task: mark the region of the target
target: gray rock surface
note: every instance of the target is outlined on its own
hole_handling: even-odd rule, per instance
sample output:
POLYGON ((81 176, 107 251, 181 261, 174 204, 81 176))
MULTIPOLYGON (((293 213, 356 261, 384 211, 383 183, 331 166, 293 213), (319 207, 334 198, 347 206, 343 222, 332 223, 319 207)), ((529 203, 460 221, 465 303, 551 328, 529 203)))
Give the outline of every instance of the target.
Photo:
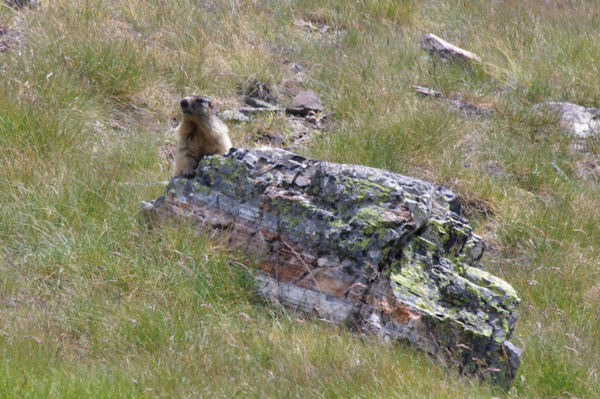
POLYGON ((34 8, 38 6, 40 1, 36 0, 5 0, 5 3, 12 7, 20 9, 26 7, 30 8, 34 8))
POLYGON ((443 93, 439 91, 429 88, 421 86, 413 85, 412 88, 418 93, 425 96, 429 96, 441 98, 443 97, 443 93))
POLYGON ((249 106, 240 107, 239 111, 246 114, 252 114, 264 112, 283 112, 283 108, 256 97, 244 96, 243 101, 249 106))
POLYGON ((458 47, 446 41, 431 33, 427 33, 421 37, 421 48, 431 54, 439 55, 443 59, 481 62, 481 58, 477 55, 471 52, 458 47))
POLYGON ((271 146, 282 146, 288 143, 287 141, 281 132, 277 131, 273 131, 269 130, 265 131, 259 129, 257 133, 259 134, 259 140, 262 142, 271 146))
POLYGON ((512 333, 520 300, 509 284, 485 271, 479 263, 485 245, 461 216, 458 198, 449 190, 423 181, 373 168, 310 160, 283 150, 262 147, 257 149, 237 149, 224 156, 208 156, 201 161, 194 179, 173 178, 162 197, 141 206, 152 221, 180 216, 224 231, 231 246, 255 262, 260 270, 255 277, 258 293, 291 308, 350 326, 382 338, 406 342, 459 368, 464 374, 476 374, 506 386, 510 385, 520 361, 520 350, 508 342, 512 333))
POLYGON ((321 98, 318 94, 312 91, 300 91, 295 97, 285 111, 295 115, 305 116, 311 111, 315 112, 319 112, 323 110, 321 98))
POLYGON ((566 131, 577 137, 582 138, 597 136, 600 132, 600 109, 589 107, 587 108, 579 105, 566 102, 547 102, 535 105, 536 108, 545 107, 552 111, 557 113, 560 119, 561 124, 566 131))
POLYGON ((256 97, 244 96, 243 101, 248 105, 255 108, 272 108, 276 107, 276 105, 268 102, 256 97))
POLYGON ((238 122, 250 122, 250 118, 241 112, 234 110, 224 110, 220 115, 223 120, 228 120, 238 122))

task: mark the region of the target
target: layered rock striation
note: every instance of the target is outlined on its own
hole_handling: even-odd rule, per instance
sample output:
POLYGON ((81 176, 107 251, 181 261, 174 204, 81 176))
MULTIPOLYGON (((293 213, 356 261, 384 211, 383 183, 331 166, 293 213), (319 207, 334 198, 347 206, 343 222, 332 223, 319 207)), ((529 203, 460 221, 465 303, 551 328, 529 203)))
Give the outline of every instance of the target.
POLYGON ((460 215, 460 206, 456 196, 449 190, 423 181, 378 169, 310 160, 283 150, 267 148, 233 150, 225 156, 209 156, 202 160, 193 179, 174 178, 167 187, 166 194, 149 203, 143 203, 144 211, 156 218, 184 217, 224 231, 231 247, 256 261, 259 270, 255 277, 258 293, 292 308, 372 333, 381 338, 407 342, 460 368, 463 373, 480 375, 506 386, 510 385, 520 362, 520 350, 509 342, 517 314, 520 299, 509 284, 485 271, 479 263, 484 251, 484 244, 460 215))

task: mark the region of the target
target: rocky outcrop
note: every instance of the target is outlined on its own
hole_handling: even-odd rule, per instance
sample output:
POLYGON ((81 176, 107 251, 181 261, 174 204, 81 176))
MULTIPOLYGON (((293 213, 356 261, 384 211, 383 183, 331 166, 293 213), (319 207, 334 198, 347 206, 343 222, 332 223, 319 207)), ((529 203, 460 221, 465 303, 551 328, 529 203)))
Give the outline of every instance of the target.
POLYGON ((423 181, 377 169, 309 160, 286 151, 264 148, 233 150, 225 156, 209 156, 202 160, 193 179, 173 178, 164 195, 142 207, 154 219, 182 217, 219 229, 228 235, 230 246, 256 261, 259 269, 255 277, 258 293, 292 308, 372 333, 384 339, 403 341, 459 367, 463 373, 480 375, 506 386, 510 384, 520 363, 520 350, 509 342, 515 321, 520 300, 510 284, 483 270, 479 263, 485 245, 459 214, 459 200, 450 190, 423 181))
POLYGON ((566 102, 544 102, 546 103, 536 104, 536 108, 544 107, 552 112, 557 113, 561 124, 564 129, 571 134, 579 138, 586 138, 596 136, 600 134, 600 109, 589 107, 587 108, 579 105, 566 102))
POLYGON ((481 62, 481 58, 477 55, 471 52, 458 47, 450 43, 431 33, 427 33, 421 37, 421 48, 431 54, 437 55, 444 60, 452 60, 481 62))

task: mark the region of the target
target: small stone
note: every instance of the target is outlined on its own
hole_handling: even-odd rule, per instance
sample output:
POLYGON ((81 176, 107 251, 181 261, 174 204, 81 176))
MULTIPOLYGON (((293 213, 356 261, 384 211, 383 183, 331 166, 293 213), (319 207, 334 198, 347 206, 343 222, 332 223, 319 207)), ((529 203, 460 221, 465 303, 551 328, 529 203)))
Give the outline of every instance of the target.
POLYGON ((238 122, 249 122, 250 118, 242 113, 238 111, 232 110, 224 110, 220 115, 223 120, 228 120, 238 122))
POLYGON ((443 93, 436 90, 425 87, 414 85, 411 87, 418 93, 427 96, 439 97, 443 97, 443 93))
POLYGON ((284 110, 280 107, 257 97, 247 96, 243 96, 243 101, 249 106, 240 107, 239 110, 240 112, 252 114, 252 113, 265 112, 280 112, 284 110))
POLYGON ((295 115, 306 116, 310 111, 317 112, 321 112, 323 108, 320 95, 312 91, 300 91, 293 100, 286 110, 288 112, 295 115))
POLYGON ((263 108, 258 108, 252 107, 246 106, 248 107, 241 107, 240 106, 239 111, 245 114, 252 114, 264 112, 281 112, 284 110, 283 109, 279 107, 263 108))
POLYGON ((579 105, 566 102, 545 102, 540 104, 536 104, 533 108, 545 107, 552 111, 556 112, 559 116, 562 127, 569 133, 580 138, 588 138, 600 134, 600 109, 591 107, 587 108, 579 105))
POLYGON ((457 60, 481 62, 481 58, 477 55, 471 52, 458 47, 446 41, 431 33, 427 33, 421 37, 421 48, 431 54, 435 54, 446 60, 457 60))
POLYGON ((575 167, 575 173, 580 179, 585 180, 592 181, 596 181, 600 180, 600 166, 599 164, 600 160, 595 159, 592 157, 587 157, 579 161, 578 161, 575 167))
POLYGON ((255 108, 272 108, 277 106, 273 104, 255 97, 245 96, 244 97, 244 102, 249 105, 255 108))
POLYGON ((260 137, 260 141, 267 143, 274 146, 281 146, 286 144, 286 140, 283 135, 278 132, 268 131, 264 131, 264 132, 259 130, 260 137))
POLYGON ((522 349, 514 345, 508 341, 504 341, 503 346, 508 358, 509 363, 514 370, 517 370, 520 365, 521 361, 522 353, 522 349))

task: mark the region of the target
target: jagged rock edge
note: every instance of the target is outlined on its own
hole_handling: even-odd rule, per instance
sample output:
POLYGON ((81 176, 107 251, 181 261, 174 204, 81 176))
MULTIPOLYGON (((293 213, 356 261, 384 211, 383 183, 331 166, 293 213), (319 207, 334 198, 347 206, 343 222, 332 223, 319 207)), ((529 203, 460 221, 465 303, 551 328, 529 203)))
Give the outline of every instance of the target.
MULTIPOLYGON (((509 338, 516 316, 516 312, 507 320, 501 319, 510 326, 502 326, 508 332, 501 336, 501 340, 493 339, 470 328, 466 324, 462 323, 463 332, 458 333, 445 325, 453 322, 439 317, 435 313, 427 314, 420 308, 412 306, 411 302, 393 290, 391 280, 379 281, 379 287, 371 281, 372 286, 379 289, 382 294, 377 300, 388 301, 386 295, 390 296, 390 302, 401 297, 404 301, 401 307, 394 303, 397 308, 392 310, 403 317, 403 322, 394 324, 391 320, 381 320, 381 315, 377 306, 392 306, 388 304, 364 304, 358 309, 351 310, 353 305, 343 300, 336 304, 338 310, 330 311, 322 304, 332 304, 341 299, 326 295, 318 290, 295 286, 285 281, 278 281, 265 274, 257 276, 258 287, 263 286, 263 295, 273 297, 276 293, 277 299, 289 306, 298 308, 298 300, 293 298, 301 292, 305 301, 298 309, 306 312, 312 306, 311 312, 316 312, 321 317, 329 318, 335 321, 348 321, 352 319, 364 329, 372 331, 379 336, 387 336, 396 339, 406 339, 424 351, 431 353, 440 353, 443 347, 450 347, 463 359, 459 363, 466 373, 476 372, 481 375, 489 374, 493 379, 504 385, 509 384, 518 366, 519 352, 503 338, 509 338), (476 358, 472 353, 483 354, 489 358, 483 362, 490 364, 487 371, 472 365, 481 359, 476 358), (476 343, 477 348, 461 348, 459 343, 463 340, 476 343), (435 335, 432 340, 419 333, 424 328, 430 329, 429 333, 435 335), (340 313, 339 309, 346 309, 347 316, 339 318, 340 313), (498 362, 493 358, 504 358, 504 362, 498 362), (313 303, 309 306, 308 297, 312 297, 313 303)), ((440 198, 446 196, 444 200, 449 209, 452 205, 452 193, 440 187, 436 188, 425 182, 380 170, 352 165, 340 165, 321 162, 320 164, 325 170, 329 167, 336 168, 344 168, 351 174, 359 171, 372 177, 376 175, 382 178, 390 177, 427 187, 432 195, 428 197, 428 208, 432 213, 435 209, 431 205, 434 200, 434 196, 440 198)), ((257 149, 251 155, 255 157, 254 164, 259 161, 261 151, 277 157, 280 162, 279 166, 283 166, 286 161, 292 161, 300 165, 303 161, 314 162, 281 150, 265 149, 257 149)), ((199 168, 207 186, 211 186, 210 175, 223 161, 223 157, 208 157, 199 168)), ((225 226, 232 223, 231 218, 214 217, 210 220, 204 219, 214 226, 225 226)), ((419 227, 407 235, 406 243, 420 229, 420 233, 429 228, 430 224, 419 223, 419 227)), ((165 198, 159 199, 151 205, 145 207, 153 212, 164 206, 165 198)), ((230 158, 244 159, 251 151, 240 150, 229 154, 230 158)), ((474 259, 467 259, 469 264, 475 264, 482 254, 484 249, 480 249, 474 259)), ((176 188, 182 181, 172 181, 169 190, 176 188)), ((431 218, 431 212, 425 212, 422 222, 431 218)), ((477 268, 469 267, 468 273, 477 275, 477 268)), ((509 297, 516 297, 515 293, 511 290, 509 297)), ((294 182, 299 175, 295 175, 289 184, 294 182)), ((488 273, 480 280, 484 281, 486 276, 493 280, 488 273)), ((203 186, 196 184, 196 190, 203 186)), ((435 240, 435 233, 429 238, 435 240)), ((507 288, 500 284, 500 290, 507 288)), ((500 316, 504 310, 499 309, 500 316)), ((454 267, 450 263, 447 267, 454 267)), ((509 303, 509 307, 516 305, 509 303)), ((270 168, 274 170, 277 165, 270 168)), ((501 329, 496 327, 491 330, 501 329)), ((475 236, 471 234, 470 239, 475 236)))

